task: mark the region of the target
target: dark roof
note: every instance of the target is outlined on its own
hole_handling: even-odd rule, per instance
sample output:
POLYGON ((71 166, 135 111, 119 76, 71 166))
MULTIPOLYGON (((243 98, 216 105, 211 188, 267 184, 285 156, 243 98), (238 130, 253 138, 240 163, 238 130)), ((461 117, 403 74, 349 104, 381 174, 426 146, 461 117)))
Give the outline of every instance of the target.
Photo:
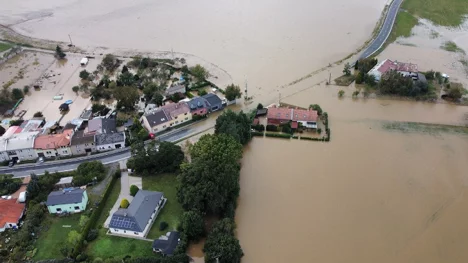
POLYGON ((88 143, 94 143, 94 134, 86 134, 85 135, 84 130, 78 130, 74 132, 74 133, 71 140, 71 145, 78 145, 88 143))
POLYGON ((125 136, 124 132, 119 132, 115 133, 99 134, 95 136, 96 145, 100 145, 111 144, 125 141, 125 136))
POLYGON ((133 126, 134 122, 133 119, 129 119, 122 125, 125 127, 129 127, 133 126))
POLYGON ((74 129, 78 126, 74 124, 69 122, 69 123, 66 124, 63 128, 63 130, 71 129, 75 130, 74 129))
POLYGON ((209 93, 201 97, 203 98, 207 101, 208 101, 209 104, 213 106, 214 105, 223 103, 222 102, 222 101, 217 95, 212 93, 209 93))
POLYGON ((204 98, 200 97, 193 97, 188 103, 190 110, 193 111, 202 108, 209 107, 207 106, 208 102, 204 98))
POLYGON ((113 215, 109 224, 109 228, 114 228, 138 232, 142 232, 146 226, 151 216, 151 215, 158 205, 159 201, 163 198, 163 193, 159 192, 155 192, 143 190, 139 190, 131 203, 127 209, 118 209, 113 215))
POLYGON ((166 95, 172 95, 176 93, 185 93, 186 91, 186 87, 183 85, 178 85, 170 87, 166 90, 166 95))
POLYGON ((165 112, 163 110, 159 110, 155 112, 145 116, 148 122, 151 127, 156 126, 163 123, 167 122, 169 119, 165 112))
POLYGON ((179 242, 180 234, 179 232, 175 231, 171 231, 167 235, 153 241, 153 249, 157 250, 161 250, 163 254, 168 255, 172 255, 179 242))
POLYGON ((91 132, 97 131, 95 132, 99 133, 109 133, 116 132, 116 121, 115 119, 103 118, 97 118, 90 120, 88 123, 88 130, 91 132))
POLYGON ((258 109, 256 113, 256 116, 262 116, 267 114, 268 110, 267 108, 262 108, 264 109, 258 109))
POLYGON ((82 201, 84 189, 76 188, 72 189, 66 189, 58 191, 51 192, 48 196, 46 204, 47 204, 47 206, 53 205, 70 204, 81 203, 82 201))

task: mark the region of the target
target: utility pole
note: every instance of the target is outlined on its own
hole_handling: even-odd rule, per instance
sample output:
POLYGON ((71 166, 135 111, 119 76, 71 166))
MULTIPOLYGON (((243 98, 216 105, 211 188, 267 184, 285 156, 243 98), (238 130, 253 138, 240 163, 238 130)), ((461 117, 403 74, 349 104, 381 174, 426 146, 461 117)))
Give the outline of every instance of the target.
POLYGON ((72 40, 70 34, 68 34, 70 41, 70 45, 73 46, 72 40))
POLYGON ((245 83, 245 98, 247 101, 248 97, 248 89, 247 86, 248 88, 247 80, 246 78, 245 83))
POLYGON ((331 84, 331 73, 330 71, 328 84, 331 84))

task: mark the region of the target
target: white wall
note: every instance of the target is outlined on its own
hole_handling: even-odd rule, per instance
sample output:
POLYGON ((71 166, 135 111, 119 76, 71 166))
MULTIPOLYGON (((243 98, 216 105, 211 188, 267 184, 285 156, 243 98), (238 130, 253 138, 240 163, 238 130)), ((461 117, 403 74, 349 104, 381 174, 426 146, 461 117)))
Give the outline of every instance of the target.
MULTIPOLYGON (((15 154, 13 155, 8 155, 11 157, 9 158, 18 157, 19 160, 33 160, 38 158, 38 156, 35 150, 31 148, 28 149, 14 150, 9 151, 10 152, 15 152, 15 154)), ((7 152, 8 154, 8 150, 7 152)))
POLYGON ((120 148, 125 148, 125 141, 123 141, 121 142, 112 144, 98 145, 96 147, 97 151, 101 152, 103 151, 107 151, 117 149, 116 146, 116 145, 120 144, 120 148))

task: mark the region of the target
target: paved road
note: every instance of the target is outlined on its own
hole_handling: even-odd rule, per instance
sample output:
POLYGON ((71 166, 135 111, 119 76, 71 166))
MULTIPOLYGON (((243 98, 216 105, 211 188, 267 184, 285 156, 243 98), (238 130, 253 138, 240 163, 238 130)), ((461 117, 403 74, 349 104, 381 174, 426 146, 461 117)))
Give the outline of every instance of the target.
POLYGON ((378 51, 383 45, 389 36, 392 30, 398 12, 400 7, 403 0, 393 0, 388 10, 387 15, 378 35, 365 50, 360 56, 360 58, 365 58, 369 57, 378 51))
MULTIPOLYGON (((112 152, 71 159, 47 162, 40 164, 25 164, 12 167, 4 167, 0 168, 0 174, 12 174, 16 177, 24 177, 34 173, 41 176, 45 171, 54 172, 62 172, 76 170, 79 164, 86 161, 91 161, 98 160, 105 164, 113 163, 128 159, 131 155, 129 147, 125 149, 117 150, 112 152)), ((164 141, 174 142, 184 138, 189 137, 206 129, 207 124, 209 126, 212 124, 208 122, 203 125, 198 125, 196 124, 182 128, 166 134, 159 136, 160 141, 164 141)))

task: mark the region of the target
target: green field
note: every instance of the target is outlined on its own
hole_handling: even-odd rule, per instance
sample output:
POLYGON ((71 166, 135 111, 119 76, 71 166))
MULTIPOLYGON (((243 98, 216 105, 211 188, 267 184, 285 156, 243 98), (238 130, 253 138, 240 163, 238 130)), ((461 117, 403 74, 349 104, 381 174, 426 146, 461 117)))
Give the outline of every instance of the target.
POLYGON ((143 177, 143 189, 153 191, 158 191, 163 192, 165 197, 168 199, 164 207, 156 219, 156 220, 147 237, 155 239, 169 231, 176 229, 179 223, 180 218, 183 212, 183 208, 182 207, 177 200, 177 196, 176 196, 178 183, 176 175, 172 174, 164 174, 147 177, 143 177), (169 225, 167 229, 163 231, 159 231, 159 224, 164 221, 169 225))
POLYGON ((397 15, 396 19, 395 24, 387 42, 388 43, 394 42, 398 37, 407 37, 411 36, 411 32, 412 28, 418 24, 418 19, 414 17, 414 16, 407 12, 399 12, 397 15))
POLYGON ((406 10, 410 13, 417 17, 427 19, 438 25, 445 26, 455 27, 460 25, 464 22, 464 18, 468 13, 468 1, 466 0, 403 0, 402 8, 406 10))
POLYGON ((0 52, 6 51, 7 50, 11 48, 13 46, 7 43, 1 42, 0 43, 0 52))
POLYGON ((40 233, 39 238, 36 243, 37 252, 33 259, 37 260, 50 259, 55 259, 64 258, 60 251, 60 248, 67 244, 67 239, 69 231, 75 230, 79 231, 79 221, 81 214, 75 214, 65 217, 56 217, 52 215, 47 215, 46 220, 42 227, 50 227, 47 231, 40 233))

